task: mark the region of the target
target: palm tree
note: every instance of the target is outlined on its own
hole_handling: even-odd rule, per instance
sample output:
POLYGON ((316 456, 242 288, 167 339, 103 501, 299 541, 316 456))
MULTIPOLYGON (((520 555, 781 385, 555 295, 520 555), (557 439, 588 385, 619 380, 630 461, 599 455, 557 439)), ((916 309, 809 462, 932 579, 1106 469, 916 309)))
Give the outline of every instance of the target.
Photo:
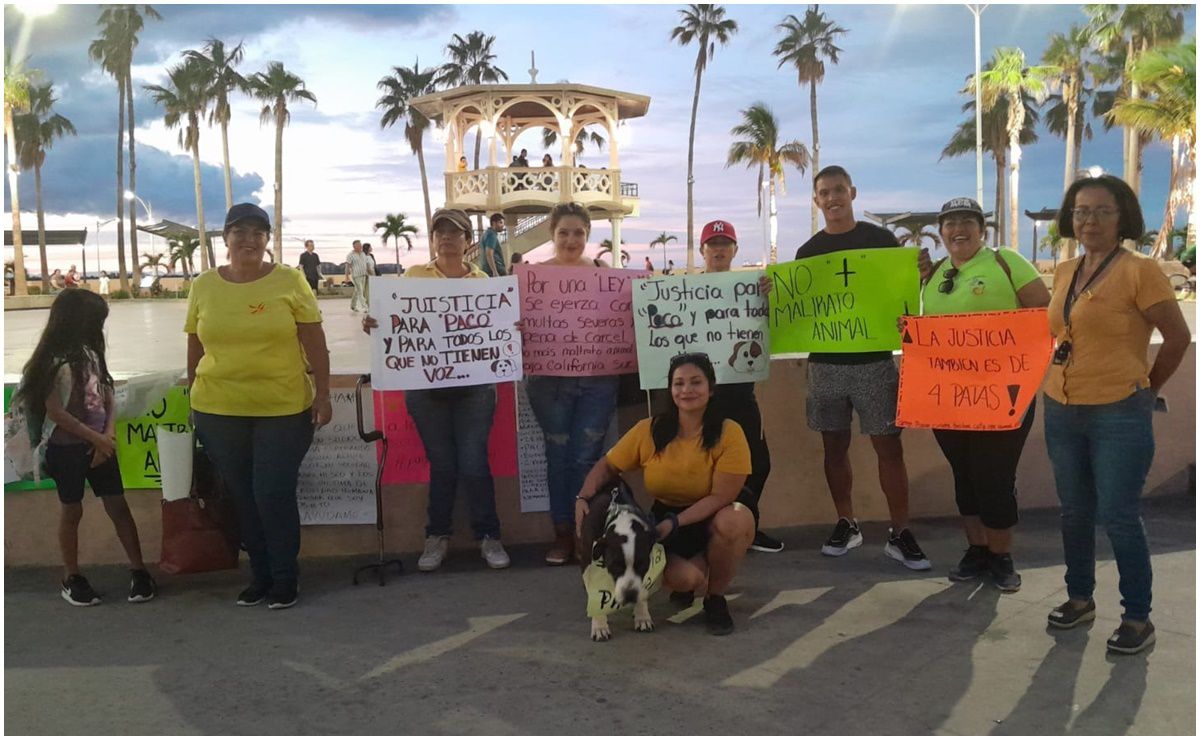
POLYGON ((758 167, 758 176, 756 189, 758 193, 758 214, 762 212, 762 185, 765 180, 769 185, 770 263, 777 263, 777 228, 776 183, 786 195, 784 165, 789 164, 797 168, 803 175, 811 160, 806 146, 797 140, 779 142, 779 124, 772 111, 761 101, 742 111, 742 123, 730 129, 731 135, 745 138, 733 142, 729 149, 726 167, 743 162, 749 168, 758 167))
MULTIPOLYGON (((376 108, 384 110, 380 122, 381 128, 387 128, 399 121, 405 121, 404 135, 412 151, 417 155, 423 193, 427 234, 431 228, 431 205, 426 167, 423 151, 423 137, 430 124, 430 120, 410 103, 413 99, 433 92, 436 68, 420 69, 418 60, 414 60, 413 68, 393 67, 394 74, 380 79, 376 86, 385 93, 376 103, 376 108)), ((429 246, 431 260, 436 257, 431 239, 429 246)))
POLYGON ((190 280, 194 270, 194 255, 200 244, 199 239, 185 235, 176 235, 168 238, 167 242, 170 267, 173 271, 177 264, 182 266, 185 280, 190 280))
POLYGON ((68 134, 75 135, 76 129, 69 120, 53 111, 54 104, 58 100, 54 97, 52 83, 47 82, 32 86, 29 91, 29 112, 18 116, 14 123, 17 134, 18 160, 22 170, 33 169, 35 174, 35 186, 40 264, 43 294, 49 293, 49 272, 46 248, 44 211, 42 196, 42 167, 45 161, 47 150, 52 147, 54 141, 68 134))
MULTIPOLYGON (((453 87, 496 83, 508 80, 508 74, 494 64, 496 56, 491 49, 496 36, 489 36, 480 31, 472 31, 464 38, 458 34, 453 34, 451 42, 445 48, 449 61, 439 67, 434 82, 438 87, 453 87)), ((474 155, 474 168, 479 169, 482 134, 482 130, 477 128, 474 155)))
MULTIPOLYGON (((575 158, 584 153, 587 143, 593 144, 598 151, 602 152, 607 142, 604 137, 594 130, 590 131, 585 127, 581 127, 576 134, 573 149, 575 158)), ((549 149, 557 145, 558 141, 558 132, 552 129, 543 127, 542 132, 542 144, 544 148, 549 149)), ((563 165, 574 166, 575 161, 567 162, 563 161, 563 165)))
MULTIPOLYGON (((813 4, 806 12, 803 22, 791 13, 776 27, 785 33, 772 53, 779 58, 778 67, 790 64, 796 68, 799 85, 810 84, 810 113, 812 129, 811 169, 814 179, 819 171, 819 141, 817 99, 817 85, 822 82, 825 74, 825 58, 834 64, 838 64, 838 55, 842 50, 834 44, 836 36, 848 33, 847 29, 837 25, 818 10, 820 6, 813 4)), ((811 232, 815 234, 818 230, 818 209, 814 200, 811 205, 811 232)))
MULTIPOLYGON (((597 260, 603 261, 604 255, 608 255, 611 262, 613 247, 612 239, 606 239, 601 241, 599 249, 596 256, 597 260)), ((630 261, 630 254, 622 248, 620 251, 620 257, 621 265, 624 266, 630 261)), ((621 240, 622 247, 626 241, 621 240)))
POLYGON ((926 226, 916 225, 914 226, 906 226, 907 232, 898 236, 898 240, 901 245, 905 245, 909 244, 919 247, 925 239, 929 239, 934 244, 935 248, 941 244, 940 236, 935 230, 926 226))
POLYGON ((1010 247, 1017 250, 1019 243, 1019 178, 1021 153, 1020 134, 1024 126, 1025 109, 1023 103, 1023 95, 1030 94, 1039 104, 1043 102, 1048 92, 1047 80, 1054 74, 1054 68, 1047 66, 1026 66, 1023 51, 1018 48, 1000 48, 994 53, 991 69, 981 72, 982 92, 982 104, 987 108, 994 106, 999 99, 1004 98, 1009 102, 1006 126, 1009 153, 1008 216, 1010 247))
POLYGON ((684 47, 697 41, 698 53, 694 67, 695 87, 691 111, 688 146, 687 187, 687 268, 689 273, 694 266, 694 212, 693 195, 694 179, 693 172, 695 131, 701 80, 708 63, 713 59, 717 42, 724 46, 738 29, 736 21, 724 18, 726 12, 724 6, 691 4, 687 8, 678 11, 682 18, 681 23, 672 30, 670 37, 684 47))
POLYGON ((184 58, 194 61, 208 77, 213 105, 209 113, 209 123, 217 122, 221 128, 226 210, 233 206, 231 171, 228 142, 228 125, 231 115, 229 95, 234 92, 248 92, 247 80, 235 70, 244 58, 244 50, 242 42, 231 50, 227 50, 224 42, 215 38, 208 38, 202 51, 190 50, 184 51, 184 58))
POLYGON ((1077 142, 1081 135, 1078 126, 1082 95, 1088 63, 1091 40, 1087 28, 1076 24, 1066 33, 1052 33, 1048 47, 1042 55, 1042 63, 1054 69, 1055 80, 1051 83, 1061 91, 1061 101, 1065 109, 1062 121, 1065 125, 1064 192, 1075 179, 1077 142))
POLYGON ((1196 47, 1194 39, 1186 43, 1155 49, 1144 53, 1133 66, 1130 72, 1131 80, 1147 92, 1147 97, 1118 102, 1110 115, 1113 120, 1136 131, 1149 133, 1172 143, 1171 177, 1162 226, 1153 245, 1152 256, 1160 258, 1167 254, 1176 208, 1186 204, 1190 216, 1188 220, 1189 241, 1194 241, 1196 224, 1192 210, 1194 206, 1192 194, 1196 172, 1196 124, 1195 111, 1196 89, 1196 47))
POLYGON ((404 239, 407 244, 407 252, 412 250, 412 242, 408 234, 417 235, 419 232, 417 226, 406 223, 406 214, 401 213, 397 214, 386 214, 383 221, 375 223, 373 229, 382 232, 381 236, 385 249, 388 238, 394 239, 397 269, 400 265, 399 250, 399 240, 404 239))
POLYGON ((194 61, 189 59, 168 70, 169 86, 145 85, 144 88, 164 110, 164 122, 168 128, 180 127, 179 144, 192 153, 195 196, 199 238, 201 246, 201 266, 203 271, 216 264, 215 257, 208 242, 205 227, 199 150, 200 120, 205 114, 210 101, 208 94, 209 88, 207 72, 194 61))
MULTIPOLYGON (((14 126, 14 114, 29 109, 31 80, 34 72, 25 68, 23 61, 13 62, 10 51, 6 51, 4 69, 4 134, 6 141, 6 154, 8 162, 8 175, 14 251, 14 294, 19 295, 28 295, 21 230, 18 176, 20 166, 17 154, 17 144, 14 126)), ((43 280, 47 279, 43 270, 43 280)))
POLYGON ((661 232, 658 236, 651 240, 648 245, 651 250, 657 245, 661 245, 664 250, 664 256, 663 269, 667 269, 667 244, 671 241, 679 241, 674 235, 669 235, 665 232, 661 232))
POLYGON ((143 256, 143 261, 141 264, 141 269, 150 269, 156 276, 160 269, 165 272, 169 269, 164 262, 167 258, 163 253, 152 254, 148 253, 143 256))
POLYGON ((315 106, 317 101, 314 95, 306 89, 304 81, 294 74, 286 70, 281 62, 271 62, 265 71, 256 73, 249 81, 252 96, 264 103, 260 116, 260 123, 264 124, 274 120, 276 128, 275 147, 275 204, 274 255, 276 263, 282 263, 283 179, 283 129, 290 120, 289 102, 309 101, 315 106))

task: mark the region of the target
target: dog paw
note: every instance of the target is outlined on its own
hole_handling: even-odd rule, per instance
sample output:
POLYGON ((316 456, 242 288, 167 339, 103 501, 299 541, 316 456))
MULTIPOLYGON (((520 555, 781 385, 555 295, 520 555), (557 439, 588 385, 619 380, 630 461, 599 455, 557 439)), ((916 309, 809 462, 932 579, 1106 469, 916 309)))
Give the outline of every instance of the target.
POLYGON ((634 629, 638 632, 654 632, 655 627, 652 619, 648 617, 644 618, 634 618, 634 629))
POLYGON ((593 642, 602 642, 610 640, 612 636, 611 630, 606 627, 602 628, 593 628, 591 634, 591 638, 593 642))

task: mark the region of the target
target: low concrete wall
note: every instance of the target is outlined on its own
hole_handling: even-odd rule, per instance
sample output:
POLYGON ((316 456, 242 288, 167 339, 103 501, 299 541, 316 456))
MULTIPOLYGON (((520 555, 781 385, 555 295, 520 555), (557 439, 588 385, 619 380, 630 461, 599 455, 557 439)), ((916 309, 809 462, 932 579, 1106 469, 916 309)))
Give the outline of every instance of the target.
MULTIPOLYGON (((772 472, 761 502, 764 529, 835 521, 835 514, 824 479, 820 436, 805 427, 805 361, 780 360, 772 363, 770 380, 758 388, 772 455, 772 472)), ((1154 414, 1157 455, 1145 488, 1150 491, 1195 462, 1195 344, 1191 346, 1179 370, 1162 392, 1171 406, 1168 414, 1154 414)), ((7 566, 59 564, 56 535, 59 506, 54 491, 5 493, 5 562, 7 566)), ((956 515, 951 471, 929 430, 907 430, 903 436, 911 487, 910 506, 912 517, 956 515)), ((427 489, 422 484, 384 487, 385 526, 389 552, 409 552, 421 550, 427 489)), ((1019 500, 1023 509, 1058 505, 1045 446, 1039 403, 1037 420, 1027 442, 1018 473, 1019 500)), ((496 480, 497 506, 506 543, 548 542, 552 534, 548 514, 520 514, 517 479, 503 478, 496 480)), ((374 526, 309 526, 304 529, 302 556, 329 556, 375 552, 376 542, 374 526)), ((878 484, 875 457, 868 439, 856 434, 850 453, 856 476, 853 496, 857 515, 861 520, 887 520, 886 503, 878 484)), ((123 563, 124 557, 111 526, 95 498, 88 493, 80 538, 80 563, 123 563)), ((129 491, 128 498, 138 524, 146 560, 157 561, 161 542, 160 491, 129 491)), ((460 499, 455 518, 455 546, 471 546, 465 501, 460 499)), ((619 423, 626 430, 645 413, 641 407, 621 408, 619 423)), ((353 377, 338 378, 338 386, 353 385, 353 377)))

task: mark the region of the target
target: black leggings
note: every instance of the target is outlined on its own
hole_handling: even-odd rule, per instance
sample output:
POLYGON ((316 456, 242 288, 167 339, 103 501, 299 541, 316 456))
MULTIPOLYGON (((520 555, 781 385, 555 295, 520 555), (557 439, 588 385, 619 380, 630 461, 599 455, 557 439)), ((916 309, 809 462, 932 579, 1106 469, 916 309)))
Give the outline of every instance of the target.
POLYGON ((978 516, 985 527, 992 529, 1006 529, 1016 525, 1018 518, 1015 484, 1016 469, 1035 414, 1032 403, 1020 427, 1014 430, 994 431, 932 430, 953 471, 957 507, 962 516, 978 516))

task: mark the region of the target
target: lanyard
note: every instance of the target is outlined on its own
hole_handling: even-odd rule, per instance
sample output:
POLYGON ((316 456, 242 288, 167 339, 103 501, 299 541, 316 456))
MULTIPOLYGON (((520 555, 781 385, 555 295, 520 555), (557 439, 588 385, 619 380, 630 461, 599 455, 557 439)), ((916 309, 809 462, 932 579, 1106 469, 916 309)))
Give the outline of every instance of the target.
MULTIPOLYGON (((1083 263, 1082 258, 1074 273, 1068 291, 1064 301, 1063 310, 1064 323, 1066 327, 1070 328, 1070 315, 1075 299, 1077 282, 1083 263)), ((1121 250, 1118 245, 1104 260, 1079 291, 1079 293, 1084 293, 1101 274, 1121 250)))

